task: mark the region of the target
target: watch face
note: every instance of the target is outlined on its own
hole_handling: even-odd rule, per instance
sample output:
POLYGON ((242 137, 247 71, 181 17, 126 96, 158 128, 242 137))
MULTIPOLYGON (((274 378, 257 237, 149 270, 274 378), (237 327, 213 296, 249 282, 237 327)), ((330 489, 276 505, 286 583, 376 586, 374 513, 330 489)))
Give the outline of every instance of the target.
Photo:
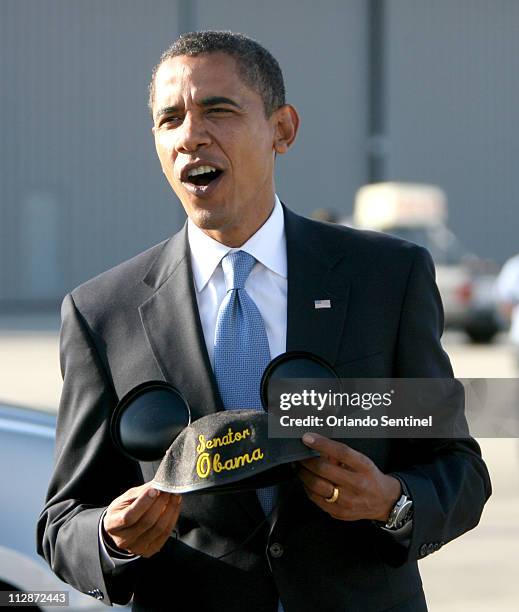
POLYGON ((412 500, 406 500, 399 509, 396 514, 393 524, 396 529, 401 527, 412 518, 412 500))

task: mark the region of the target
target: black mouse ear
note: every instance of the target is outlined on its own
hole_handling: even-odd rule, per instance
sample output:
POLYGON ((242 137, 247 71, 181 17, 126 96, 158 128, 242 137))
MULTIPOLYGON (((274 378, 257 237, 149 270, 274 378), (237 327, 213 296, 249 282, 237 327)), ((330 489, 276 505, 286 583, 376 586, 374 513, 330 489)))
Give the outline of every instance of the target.
POLYGON ((164 381, 149 381, 139 385, 126 394, 119 402, 112 417, 110 426, 112 438, 117 447, 127 456, 138 461, 157 461, 162 459, 167 449, 184 428, 190 424, 191 417, 189 406, 186 401, 177 389, 164 381))
POLYGON ((303 351, 289 351, 279 355, 270 362, 266 368, 263 374, 260 387, 261 399, 264 410, 268 411, 269 399, 269 392, 273 381, 283 379, 333 379, 337 381, 337 387, 340 388, 338 383, 339 377, 335 370, 326 360, 312 353, 303 351))

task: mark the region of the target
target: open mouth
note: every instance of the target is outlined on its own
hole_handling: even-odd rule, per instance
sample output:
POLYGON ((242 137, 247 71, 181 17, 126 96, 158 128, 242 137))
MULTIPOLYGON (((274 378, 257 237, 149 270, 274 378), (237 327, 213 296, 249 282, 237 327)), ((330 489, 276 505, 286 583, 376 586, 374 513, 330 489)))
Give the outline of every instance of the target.
POLYGON ((220 177, 223 171, 211 166, 199 166, 201 167, 194 168, 190 170, 186 179, 185 180, 186 183, 199 187, 207 186, 220 177))

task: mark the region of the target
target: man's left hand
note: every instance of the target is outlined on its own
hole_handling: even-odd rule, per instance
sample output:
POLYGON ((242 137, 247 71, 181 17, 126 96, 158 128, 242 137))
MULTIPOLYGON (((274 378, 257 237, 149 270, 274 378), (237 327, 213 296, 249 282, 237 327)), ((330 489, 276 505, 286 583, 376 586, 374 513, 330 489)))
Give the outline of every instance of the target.
POLYGON ((320 508, 336 519, 347 521, 354 521, 364 519, 387 521, 390 513, 401 494, 401 484, 395 477, 384 474, 368 457, 344 444, 313 433, 303 435, 303 443, 320 453, 320 457, 303 460, 298 465, 298 475, 302 482, 309 498, 320 508), (335 502, 325 501, 333 499, 335 493, 335 502))

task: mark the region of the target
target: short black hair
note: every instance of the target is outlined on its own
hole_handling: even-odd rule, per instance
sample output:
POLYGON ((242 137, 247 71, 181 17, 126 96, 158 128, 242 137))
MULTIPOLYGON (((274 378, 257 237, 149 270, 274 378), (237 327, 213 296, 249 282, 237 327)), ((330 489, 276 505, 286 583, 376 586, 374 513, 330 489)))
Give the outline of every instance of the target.
POLYGON ((242 34, 229 31, 213 31, 209 30, 185 33, 180 36, 162 55, 158 63, 153 69, 151 81, 149 87, 149 97, 148 104, 151 113, 153 109, 155 93, 155 80, 158 69, 165 61, 178 56, 194 56, 222 52, 228 54, 236 60, 239 74, 245 84, 258 93, 262 98, 266 116, 270 117, 273 111, 285 104, 285 90, 282 72, 277 61, 268 50, 256 41, 242 34))

